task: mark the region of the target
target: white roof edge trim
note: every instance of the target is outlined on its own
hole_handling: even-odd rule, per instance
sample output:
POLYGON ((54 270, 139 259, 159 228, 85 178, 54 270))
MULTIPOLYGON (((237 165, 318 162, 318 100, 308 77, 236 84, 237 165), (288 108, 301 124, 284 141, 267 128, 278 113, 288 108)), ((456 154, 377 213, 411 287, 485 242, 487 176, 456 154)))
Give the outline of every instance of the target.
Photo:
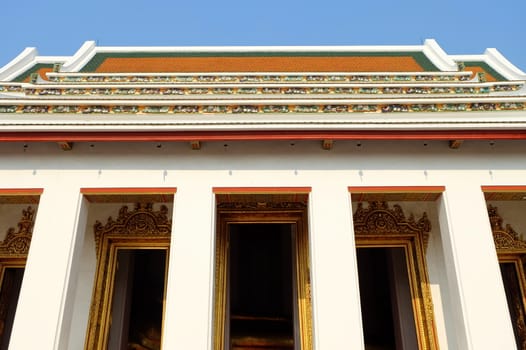
POLYGON ((70 59, 70 56, 37 56, 35 59, 35 63, 51 63, 64 62, 70 59))
POLYGON ((432 62, 438 68, 442 71, 459 71, 456 63, 439 45, 436 40, 432 39, 425 39, 423 47, 423 52, 432 62))
POLYGON ((75 54, 71 57, 63 64, 61 68, 61 72, 77 72, 99 51, 96 45, 96 41, 86 41, 75 54))
POLYGON ((147 52, 162 52, 166 53, 175 52, 230 52, 235 53, 258 52, 295 52, 299 51, 310 52, 357 52, 370 51, 374 52, 389 51, 395 52, 400 51, 422 51, 423 46, 419 45, 370 45, 350 46, 352 45, 340 46, 328 45, 326 46, 128 46, 103 46, 97 47, 97 53, 110 53, 115 52, 124 53, 147 52))
POLYGON ((37 132, 41 131, 102 132, 171 131, 248 131, 252 130, 263 131, 287 131, 310 130, 324 131, 333 130, 398 130, 402 131, 423 130, 495 130, 523 130, 526 126, 526 121, 477 121, 473 120, 459 121, 439 121, 430 123, 426 120, 403 121, 397 120, 388 121, 384 120, 336 121, 330 121, 315 121, 308 123, 300 123, 293 121, 284 121, 280 123, 272 122, 265 123, 260 121, 252 122, 241 122, 229 124, 213 123, 195 124, 182 122, 138 124, 120 125, 120 123, 83 123, 61 122, 23 125, 25 124, 20 122, 11 124, 5 123, 0 124, 4 130, 12 132, 37 132))
POLYGON ((10 62, 0 69, 0 81, 8 81, 13 79, 24 71, 30 66, 34 63, 35 58, 37 57, 38 53, 37 49, 33 47, 29 47, 24 49, 21 53, 10 62))
POLYGON ((487 57, 486 62, 499 72, 501 74, 507 78, 511 80, 522 80, 526 79, 526 73, 524 72, 514 65, 500 53, 497 49, 493 48, 488 48, 485 52, 485 56, 487 57))
POLYGON ((493 48, 487 48, 484 54, 474 55, 451 55, 450 57, 454 60, 458 62, 482 61, 486 63, 507 79, 512 80, 526 80, 526 73, 521 70, 505 58, 497 49, 493 48))
POLYGON ((456 62, 462 62, 467 61, 465 62, 476 61, 485 61, 486 59, 486 55, 484 54, 461 54, 457 55, 450 55, 448 56, 456 62))

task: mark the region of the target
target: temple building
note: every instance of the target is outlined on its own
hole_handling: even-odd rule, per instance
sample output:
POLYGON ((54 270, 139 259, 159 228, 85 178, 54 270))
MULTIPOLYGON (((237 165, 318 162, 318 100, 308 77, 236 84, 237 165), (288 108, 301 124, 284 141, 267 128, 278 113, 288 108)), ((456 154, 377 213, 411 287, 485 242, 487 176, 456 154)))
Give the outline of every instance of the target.
POLYGON ((431 39, 414 46, 236 47, 105 47, 86 41, 73 56, 40 56, 35 48, 28 48, 0 70, 0 349, 221 350, 416 350, 456 349, 463 350, 526 349, 526 75, 493 48, 481 54, 450 55, 431 39))

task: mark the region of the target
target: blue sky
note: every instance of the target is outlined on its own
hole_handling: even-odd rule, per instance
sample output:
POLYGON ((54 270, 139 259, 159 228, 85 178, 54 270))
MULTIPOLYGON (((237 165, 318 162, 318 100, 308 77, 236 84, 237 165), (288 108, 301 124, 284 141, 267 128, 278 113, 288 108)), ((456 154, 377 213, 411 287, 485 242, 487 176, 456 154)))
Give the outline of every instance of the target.
POLYGON ((2 35, 0 39, 0 67, 14 58, 26 47, 37 47, 41 55, 72 55, 87 40, 95 40, 101 46, 142 46, 167 45, 172 46, 237 45, 419 45, 427 38, 434 38, 448 54, 479 54, 489 47, 496 48, 515 65, 526 72, 526 49, 524 43, 526 36, 525 18, 526 0, 462 0, 458 1, 448 0, 372 0, 368 1, 336 0, 313 1, 285 0, 249 1, 231 0, 218 1, 204 0, 148 0, 95 0, 78 2, 62 0, 4 0, 2 7, 2 35))

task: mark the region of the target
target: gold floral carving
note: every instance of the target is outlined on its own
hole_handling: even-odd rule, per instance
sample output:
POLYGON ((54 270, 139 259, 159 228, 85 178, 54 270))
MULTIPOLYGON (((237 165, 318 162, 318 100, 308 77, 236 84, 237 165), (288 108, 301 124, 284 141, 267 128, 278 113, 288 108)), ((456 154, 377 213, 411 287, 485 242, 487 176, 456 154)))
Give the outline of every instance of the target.
POLYGON ((123 206, 119 211, 117 219, 114 219, 110 216, 104 226, 99 220, 94 224, 94 230, 97 247, 99 247, 101 239, 105 235, 130 236, 169 236, 171 232, 171 221, 168 217, 168 208, 162 204, 159 211, 153 211, 153 203, 137 203, 131 212, 127 206, 123 206))
POLYGON ((431 224, 425 211, 420 219, 416 220, 412 213, 407 219, 400 205, 394 204, 391 209, 386 201, 371 201, 366 209, 361 201, 358 205, 353 217, 354 223, 354 230, 356 235, 413 235, 418 234, 422 237, 424 248, 427 248, 429 237, 429 233, 431 230, 431 224))
POLYGON ((34 223, 35 211, 30 205, 27 208, 22 210, 22 217, 18 224, 18 230, 12 227, 8 229, 6 237, 0 244, 0 255, 6 256, 12 255, 23 256, 28 254, 34 223))
POLYGON ((490 204, 488 207, 488 212, 494 240, 495 244, 497 250, 524 250, 526 253, 526 242, 522 240, 517 232, 508 224, 504 228, 502 217, 498 213, 498 209, 490 204))

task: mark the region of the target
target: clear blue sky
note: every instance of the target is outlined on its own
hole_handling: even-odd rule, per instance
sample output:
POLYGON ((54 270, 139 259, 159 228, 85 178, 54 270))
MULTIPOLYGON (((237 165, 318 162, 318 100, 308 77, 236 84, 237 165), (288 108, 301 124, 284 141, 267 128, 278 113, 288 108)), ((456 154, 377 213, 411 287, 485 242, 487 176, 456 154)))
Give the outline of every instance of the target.
POLYGON ((526 38, 526 0, 443 0, 368 0, 326 0, 322 1, 278 0, 255 1, 225 0, 221 1, 203 0, 102 0, 80 1, 52 0, 4 0, 2 4, 0 66, 4 66, 26 47, 37 47, 41 55, 72 55, 87 40, 95 40, 101 46, 139 46, 166 45, 171 46, 236 45, 419 45, 427 38, 434 38, 448 54, 479 54, 489 47, 496 48, 515 65, 526 72, 526 49, 524 45, 526 38))

